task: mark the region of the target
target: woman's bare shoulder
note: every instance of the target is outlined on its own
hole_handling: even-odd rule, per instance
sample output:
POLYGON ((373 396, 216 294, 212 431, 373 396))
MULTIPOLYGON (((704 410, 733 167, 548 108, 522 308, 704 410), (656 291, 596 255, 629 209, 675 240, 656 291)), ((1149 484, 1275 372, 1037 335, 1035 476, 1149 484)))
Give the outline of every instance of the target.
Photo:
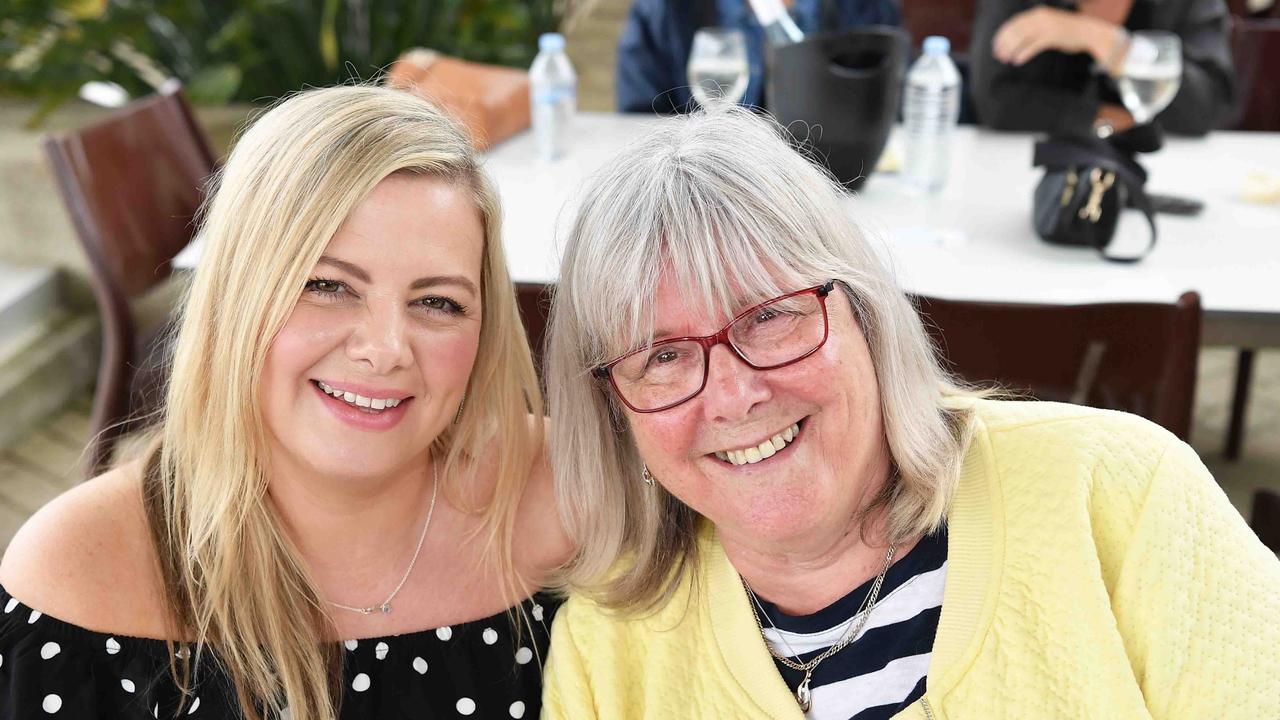
POLYGON ((165 631, 161 584, 143 506, 141 464, 133 463, 121 466, 71 489, 37 511, 14 536, 0 562, 0 583, 14 597, 29 606, 55 618, 93 630, 148 637, 162 637, 165 631))

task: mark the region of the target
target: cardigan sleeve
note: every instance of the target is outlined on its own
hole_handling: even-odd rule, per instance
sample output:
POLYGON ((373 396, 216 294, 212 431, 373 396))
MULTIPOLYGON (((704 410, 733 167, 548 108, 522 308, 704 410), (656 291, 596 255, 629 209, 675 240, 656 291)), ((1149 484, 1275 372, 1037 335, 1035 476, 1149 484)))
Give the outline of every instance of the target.
POLYGON ((1280 570, 1280 560, 1258 541, 1191 448, 1173 439, 1156 468, 1138 517, 1112 598, 1117 624, 1153 720, 1178 720, 1210 717, 1241 720, 1273 716, 1280 693, 1280 570))
POLYGON ((542 718, 546 720, 566 719, 579 720, 589 720, 598 716, 593 702, 587 665, 574 639, 570 616, 571 607, 567 604, 559 613, 553 626, 549 653, 544 675, 542 718))

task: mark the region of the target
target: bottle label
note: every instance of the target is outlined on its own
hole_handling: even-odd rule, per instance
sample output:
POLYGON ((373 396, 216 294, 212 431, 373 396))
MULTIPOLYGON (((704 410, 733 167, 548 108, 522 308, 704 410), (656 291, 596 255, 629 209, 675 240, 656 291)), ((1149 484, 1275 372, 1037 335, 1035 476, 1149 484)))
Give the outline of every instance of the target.
POLYGON ((566 99, 576 99, 576 88, 570 87, 553 87, 555 86, 536 89, 533 94, 533 99, 535 103, 542 104, 554 104, 566 99))

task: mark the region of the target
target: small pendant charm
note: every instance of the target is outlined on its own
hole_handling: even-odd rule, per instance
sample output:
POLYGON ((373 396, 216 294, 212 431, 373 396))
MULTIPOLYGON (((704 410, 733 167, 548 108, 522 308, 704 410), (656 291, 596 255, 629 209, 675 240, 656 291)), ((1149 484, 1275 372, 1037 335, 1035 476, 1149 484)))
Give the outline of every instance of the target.
POLYGON ((389 614, 392 608, 389 602, 384 603, 377 608, 381 613, 385 614, 389 614))
POLYGON ((809 713, 811 706, 810 676, 808 672, 798 687, 796 693, 796 698, 802 712, 809 713))

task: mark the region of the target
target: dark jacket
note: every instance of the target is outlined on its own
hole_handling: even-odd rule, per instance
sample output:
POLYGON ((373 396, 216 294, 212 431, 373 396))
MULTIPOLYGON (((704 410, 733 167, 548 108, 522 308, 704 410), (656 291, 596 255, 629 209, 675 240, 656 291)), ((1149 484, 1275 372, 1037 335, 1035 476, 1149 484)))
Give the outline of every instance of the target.
MULTIPOLYGON (((648 112, 673 113, 688 109, 691 101, 686 68, 694 34, 699 27, 715 25, 741 28, 746 35, 751 77, 741 104, 752 106, 763 106, 765 38, 747 0, 634 0, 618 46, 616 89, 618 109, 624 112, 648 112)), ((796 0, 790 14, 805 34, 866 25, 900 25, 901 19, 895 0, 796 0)))
MULTIPOLYGON (((1093 71, 1093 59, 1087 54, 1068 54, 1056 51, 1044 52, 1021 67, 1002 64, 992 57, 992 40, 1001 24, 1019 12, 1043 4, 1074 10, 1074 1, 1043 2, 1035 0, 979 0, 970 55, 973 96, 981 123, 995 129, 1077 134, 1089 132, 1102 102, 1121 104, 1112 79, 1093 71)), ((1202 135, 1219 125, 1229 111, 1235 89, 1229 42, 1229 15, 1223 0, 1136 0, 1124 25, 1129 30, 1168 30, 1182 38, 1183 74, 1177 96, 1156 119, 1166 131, 1188 135, 1202 135)))

